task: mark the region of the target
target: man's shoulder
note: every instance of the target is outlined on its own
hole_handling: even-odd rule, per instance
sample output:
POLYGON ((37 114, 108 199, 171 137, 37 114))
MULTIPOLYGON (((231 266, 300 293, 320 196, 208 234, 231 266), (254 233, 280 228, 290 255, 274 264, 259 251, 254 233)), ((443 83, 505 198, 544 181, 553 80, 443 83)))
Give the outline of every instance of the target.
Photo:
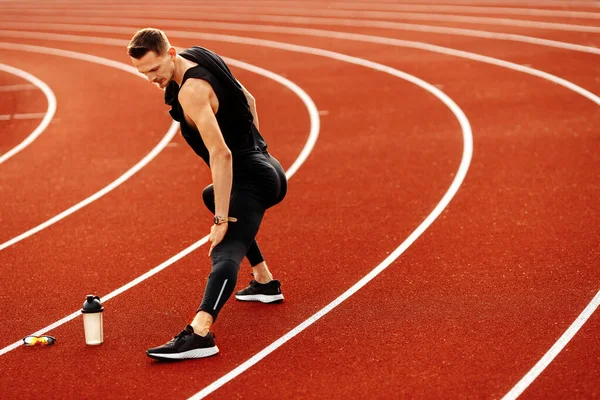
POLYGON ((196 103, 206 101, 210 101, 210 97, 214 95, 214 91, 210 83, 202 79, 196 78, 188 78, 180 89, 178 95, 179 102, 183 105, 192 101, 196 103))
POLYGON ((207 80, 200 78, 195 78, 191 77, 186 80, 181 88, 180 87, 179 96, 183 94, 206 95, 210 95, 213 90, 211 84, 207 80))

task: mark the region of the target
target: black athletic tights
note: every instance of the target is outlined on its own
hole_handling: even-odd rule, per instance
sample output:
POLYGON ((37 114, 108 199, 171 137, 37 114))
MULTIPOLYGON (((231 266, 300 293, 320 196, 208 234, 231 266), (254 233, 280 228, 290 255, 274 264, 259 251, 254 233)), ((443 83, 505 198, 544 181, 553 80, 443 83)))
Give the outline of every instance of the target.
MULTIPOLYGON (((222 241, 214 248, 211 256, 212 262, 212 270, 209 276, 202 302, 197 311, 204 311, 212 315, 215 321, 219 312, 232 293, 236 285, 239 267, 245 255, 253 267, 264 260, 255 240, 261 221, 266 210, 283 200, 287 191, 287 180, 283 169, 278 161, 267 152, 256 151, 249 154, 239 155, 233 155, 233 178, 229 212, 228 216, 237 218, 237 222, 229 222, 227 232, 222 241)), ((214 213, 214 191, 212 183, 203 190, 203 200, 209 210, 214 213)))

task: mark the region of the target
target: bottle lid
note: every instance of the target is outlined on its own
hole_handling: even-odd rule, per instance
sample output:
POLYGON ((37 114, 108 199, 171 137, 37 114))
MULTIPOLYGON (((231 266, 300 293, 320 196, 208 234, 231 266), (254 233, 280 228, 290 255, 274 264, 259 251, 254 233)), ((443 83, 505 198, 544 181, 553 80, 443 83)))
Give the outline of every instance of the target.
POLYGON ((83 304, 83 307, 81 311, 83 313, 94 313, 103 312, 104 309, 101 303, 99 296, 93 295, 87 295, 86 300, 83 304))

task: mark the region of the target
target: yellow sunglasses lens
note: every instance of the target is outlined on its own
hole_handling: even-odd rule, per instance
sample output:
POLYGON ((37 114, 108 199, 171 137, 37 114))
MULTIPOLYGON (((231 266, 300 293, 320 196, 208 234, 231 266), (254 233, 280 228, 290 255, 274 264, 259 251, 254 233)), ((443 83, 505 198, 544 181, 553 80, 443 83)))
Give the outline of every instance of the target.
POLYGON ((41 336, 28 336, 23 339, 23 341, 26 346, 30 346, 41 345, 43 346, 50 345, 54 344, 55 340, 55 338, 51 336, 45 335, 41 336))

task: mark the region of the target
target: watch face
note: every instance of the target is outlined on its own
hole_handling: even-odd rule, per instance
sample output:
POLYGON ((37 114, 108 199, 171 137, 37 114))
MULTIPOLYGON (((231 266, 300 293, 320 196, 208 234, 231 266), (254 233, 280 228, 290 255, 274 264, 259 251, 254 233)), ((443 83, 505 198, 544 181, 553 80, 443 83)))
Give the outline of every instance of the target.
POLYGON ((217 225, 220 223, 220 219, 218 215, 217 217, 215 214, 214 219, 214 224, 217 225))

